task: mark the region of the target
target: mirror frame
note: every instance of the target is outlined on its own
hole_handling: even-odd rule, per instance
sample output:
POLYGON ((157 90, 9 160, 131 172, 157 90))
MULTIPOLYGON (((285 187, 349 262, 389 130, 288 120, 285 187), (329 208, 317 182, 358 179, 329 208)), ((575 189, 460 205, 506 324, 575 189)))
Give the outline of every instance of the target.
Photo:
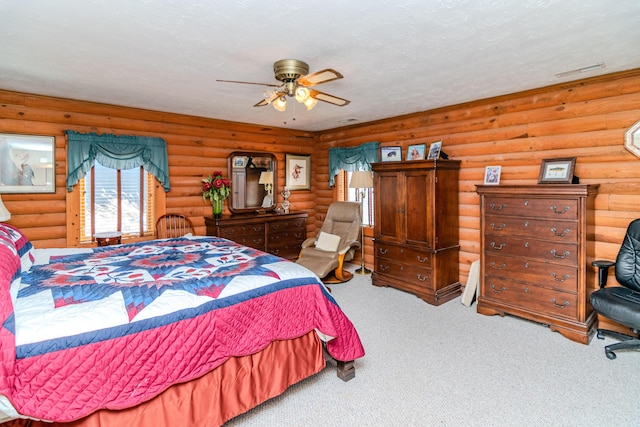
POLYGON ((277 206, 278 182, 278 170, 277 159, 274 154, 267 152, 236 151, 229 154, 228 159, 228 168, 227 173, 231 181, 231 191, 229 196, 228 207, 229 211, 233 214, 270 212, 275 210, 277 206), (273 197, 273 202, 271 207, 265 208, 260 206, 245 208, 233 208, 234 188, 234 165, 233 165, 235 157, 267 157, 271 159, 271 167, 273 172, 273 187, 272 191, 273 197))
POLYGON ((624 145, 626 149, 635 155, 640 158, 640 120, 631 127, 625 132, 625 141, 624 145))

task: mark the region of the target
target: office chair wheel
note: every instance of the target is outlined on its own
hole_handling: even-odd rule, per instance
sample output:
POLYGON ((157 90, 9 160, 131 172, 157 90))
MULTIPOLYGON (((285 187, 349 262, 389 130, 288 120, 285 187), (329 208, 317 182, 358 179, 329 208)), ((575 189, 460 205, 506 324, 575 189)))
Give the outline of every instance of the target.
POLYGON ((597 338, 603 340, 605 339, 604 335, 599 329, 597 332, 597 338))
POLYGON ((613 351, 605 349, 605 353, 608 359, 612 360, 616 359, 617 356, 616 355, 613 351))

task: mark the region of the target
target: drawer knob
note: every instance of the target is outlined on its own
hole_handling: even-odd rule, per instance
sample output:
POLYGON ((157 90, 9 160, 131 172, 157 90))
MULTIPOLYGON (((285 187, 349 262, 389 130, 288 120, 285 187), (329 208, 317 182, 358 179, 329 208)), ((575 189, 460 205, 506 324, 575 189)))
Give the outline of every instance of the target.
POLYGON ((556 308, 564 309, 565 308, 570 305, 568 301, 566 301, 562 304, 559 304, 557 303, 555 298, 551 298, 551 301, 556 308))
POLYGON ((429 280, 429 276, 422 276, 421 274, 417 274, 417 278, 418 280, 423 282, 429 280))
POLYGON ((491 203, 490 206, 490 208, 497 211, 501 211, 505 206, 505 204, 503 203, 498 206, 493 203, 491 203))
POLYGON ((380 264, 379 267, 379 271, 385 271, 389 269, 389 266, 380 264))
POLYGON ((558 277, 556 273, 554 272, 550 274, 552 275, 550 276, 554 277, 554 280, 560 282, 565 282, 570 276, 566 274, 562 277, 558 277))
POLYGON ((497 266, 495 262, 491 262, 490 265, 493 268, 497 270, 502 270, 505 266, 506 268, 506 264, 502 263, 501 266, 497 266))
POLYGON ((491 291, 495 293, 501 293, 505 291, 506 289, 503 285, 500 289, 496 289, 495 285, 491 285, 490 288, 491 291))
POLYGON ((566 236, 570 231, 569 229, 565 229, 561 232, 558 232, 556 228, 554 227, 555 228, 551 228, 551 230, 554 234, 555 236, 562 237, 566 236))
POLYGON ((570 210, 570 208, 569 206, 565 206, 562 210, 558 210, 558 208, 554 205, 549 208, 553 211, 555 212, 553 213, 559 214, 563 214, 570 210))
POLYGON ((563 259, 567 257, 570 253, 568 251, 564 251, 564 253, 562 254, 559 254, 555 249, 550 251, 550 253, 556 258, 563 259))
POLYGON ((380 248, 379 250, 379 254, 384 255, 385 255, 389 252, 388 251, 387 249, 380 248))
POLYGON ((505 224, 504 223, 497 227, 496 228, 495 223, 491 223, 490 226, 493 230, 501 231, 505 226, 505 224))
POLYGON ((507 245, 504 243, 500 243, 502 244, 498 245, 494 242, 491 242, 490 245, 493 249, 500 250, 501 250, 507 245))
POLYGON ((426 257, 423 258, 419 255, 416 256, 418 262, 423 263, 427 262, 429 259, 430 258, 426 257))

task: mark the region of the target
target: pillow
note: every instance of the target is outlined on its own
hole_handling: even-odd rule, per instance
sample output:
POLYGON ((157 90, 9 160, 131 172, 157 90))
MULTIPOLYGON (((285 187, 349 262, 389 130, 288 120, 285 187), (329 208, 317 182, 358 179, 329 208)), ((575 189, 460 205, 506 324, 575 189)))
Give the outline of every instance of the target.
POLYGON ((340 243, 341 237, 333 234, 327 233, 321 231, 316 242, 316 248, 320 250, 334 252, 338 249, 340 243))
POLYGON ((16 250, 20 258, 22 271, 27 272, 31 267, 35 259, 33 245, 23 233, 17 228, 4 223, 0 223, 0 232, 8 236, 16 250))

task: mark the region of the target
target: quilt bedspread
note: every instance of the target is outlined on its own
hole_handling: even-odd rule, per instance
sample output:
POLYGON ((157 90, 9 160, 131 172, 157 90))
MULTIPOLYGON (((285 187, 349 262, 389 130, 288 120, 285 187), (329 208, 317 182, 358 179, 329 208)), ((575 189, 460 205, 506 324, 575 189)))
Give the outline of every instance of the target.
MULTIPOLYGON (((122 409, 150 399, 173 384, 194 379, 217 367, 230 357, 252 354, 263 349, 272 341, 299 337, 314 329, 333 338, 327 342, 327 350, 335 359, 346 361, 361 357, 365 354, 355 328, 317 278, 307 270, 292 262, 222 239, 212 237, 171 239, 97 248, 90 253, 55 258, 45 265, 33 267, 12 284, 14 313, 10 316, 15 335, 15 361, 2 360, 2 366, 13 366, 14 372, 0 378, 0 389, 22 416, 55 421, 72 421, 102 408, 122 409)), ((8 349, 3 347, 1 356, 7 359, 8 349)))

